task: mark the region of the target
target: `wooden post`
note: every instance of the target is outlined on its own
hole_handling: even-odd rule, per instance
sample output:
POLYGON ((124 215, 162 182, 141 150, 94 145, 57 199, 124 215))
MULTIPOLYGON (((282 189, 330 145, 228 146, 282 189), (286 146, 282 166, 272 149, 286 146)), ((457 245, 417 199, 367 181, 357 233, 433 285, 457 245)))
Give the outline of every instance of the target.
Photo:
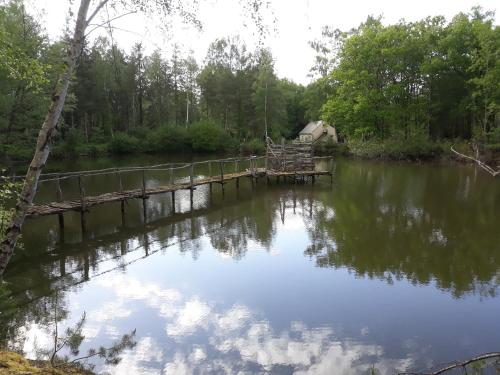
POLYGON ((145 255, 146 257, 149 256, 149 238, 147 233, 145 233, 144 236, 144 243, 145 255))
POLYGON ((334 157, 330 158, 330 180, 332 186, 333 184, 333 158, 334 157))
POLYGON ((81 212, 80 210, 81 216, 81 225, 82 235, 86 235, 86 224, 85 213, 86 209, 85 198, 85 192, 82 180, 82 176, 78 174, 78 182, 80 198, 81 208, 81 212))
POLYGON ((281 159, 282 157, 281 164, 282 164, 281 169, 284 171, 286 168, 286 156, 285 149, 284 138, 282 138, 281 143, 281 159))
MULTIPOLYGON (((239 159, 235 160, 235 173, 239 173, 239 160, 237 160, 239 159)), ((236 187, 238 190, 239 186, 239 177, 236 177, 236 187)))
POLYGON ((144 223, 148 222, 147 221, 147 213, 146 194, 146 186, 145 171, 146 170, 142 169, 142 191, 143 207, 143 211, 144 223))
POLYGON ((170 183, 172 186, 174 190, 171 191, 172 207, 172 212, 175 213, 175 188, 173 187, 174 183, 174 175, 173 168, 171 165, 170 170, 170 183))
POLYGON ((212 193, 212 180, 211 182, 212 176, 212 163, 210 160, 208 163, 208 167, 210 180, 209 187, 210 193, 212 193))
POLYGON ((194 192, 193 191, 194 173, 194 165, 195 164, 191 163, 190 168, 190 205, 191 211, 193 208, 193 196, 194 192))
MULTIPOLYGON (((121 218, 122 226, 125 225, 125 199, 123 199, 120 201, 121 209, 121 218)), ((120 172, 118 168, 116 168, 116 174, 118 178, 119 186, 119 192, 122 193, 123 193, 123 187, 122 180, 120 172)))
POLYGON ((255 186, 255 163, 254 158, 252 155, 250 158, 250 170, 251 174, 252 188, 256 187, 255 186))
POLYGON ((222 192, 223 197, 224 195, 224 172, 223 161, 219 161, 220 173, 220 177, 222 192))
POLYGON ((90 262, 88 253, 84 255, 84 280, 87 281, 89 280, 90 268, 90 262))
POLYGON ((146 170, 142 169, 142 196, 144 200, 146 197, 146 184, 145 175, 145 171, 146 170))
POLYGON ((297 154, 294 154, 293 167, 294 172, 293 179, 293 184, 297 183, 296 182, 296 178, 297 164, 297 154))
MULTIPOLYGON (((56 190, 57 200, 58 202, 62 202, 63 198, 63 196, 60 184, 60 177, 59 175, 56 181, 56 190)), ((64 217, 63 212, 62 212, 58 214, 58 218, 60 231, 60 235, 61 237, 63 236, 64 226, 64 217)))

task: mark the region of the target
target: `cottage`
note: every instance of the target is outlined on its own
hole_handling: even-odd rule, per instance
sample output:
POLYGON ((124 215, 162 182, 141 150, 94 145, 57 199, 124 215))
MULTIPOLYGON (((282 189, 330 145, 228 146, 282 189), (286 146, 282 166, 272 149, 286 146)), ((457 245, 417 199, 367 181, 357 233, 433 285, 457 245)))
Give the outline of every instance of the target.
POLYGON ((300 131, 299 136, 299 141, 305 143, 311 143, 322 142, 330 140, 336 143, 338 142, 338 139, 336 130, 333 126, 329 125, 323 121, 315 121, 309 123, 300 131))

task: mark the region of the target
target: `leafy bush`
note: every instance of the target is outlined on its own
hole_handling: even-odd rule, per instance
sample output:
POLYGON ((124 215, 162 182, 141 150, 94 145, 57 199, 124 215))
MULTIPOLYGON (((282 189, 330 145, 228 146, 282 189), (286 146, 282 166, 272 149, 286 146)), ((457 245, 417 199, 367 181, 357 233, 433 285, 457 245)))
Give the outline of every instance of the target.
POLYGON ((384 155, 388 158, 398 160, 409 159, 413 160, 420 159, 427 159, 435 157, 441 154, 442 150, 439 144, 430 140, 425 140, 418 138, 411 138, 405 141, 399 140, 389 140, 384 143, 384 155))
POLYGON ((254 138, 249 141, 242 144, 240 148, 240 152, 245 155, 260 155, 265 153, 266 147, 264 141, 260 139, 254 138))
POLYGON ((233 138, 224 131, 221 127, 209 122, 202 122, 191 125, 189 128, 192 150, 200 152, 221 152, 230 150, 235 148, 236 144, 233 138))
POLYGON ((336 143, 330 139, 325 142, 319 142, 314 145, 314 150, 317 155, 349 155, 349 150, 347 145, 343 143, 336 143))
POLYGON ((187 150, 191 147, 188 133, 184 127, 173 125, 167 125, 159 127, 159 128, 149 132, 146 137, 146 152, 174 152, 187 150))
POLYGON ((78 152, 79 146, 83 144, 84 140, 84 136, 80 130, 73 128, 67 130, 64 136, 64 139, 61 144, 61 150, 64 157, 70 158, 74 158, 78 156, 78 152))
POLYGON ((141 151, 140 142, 136 137, 129 135, 125 133, 118 132, 114 134, 114 137, 109 146, 109 151, 114 154, 128 154, 137 152, 141 151))
POLYGON ((438 142, 427 139, 423 139, 420 137, 411 137, 406 140, 398 138, 392 138, 384 141, 376 140, 371 140, 363 142, 358 140, 351 140, 348 144, 349 151, 354 155, 365 158, 375 158, 399 160, 411 160, 428 159, 436 157, 442 154, 446 146, 438 142))

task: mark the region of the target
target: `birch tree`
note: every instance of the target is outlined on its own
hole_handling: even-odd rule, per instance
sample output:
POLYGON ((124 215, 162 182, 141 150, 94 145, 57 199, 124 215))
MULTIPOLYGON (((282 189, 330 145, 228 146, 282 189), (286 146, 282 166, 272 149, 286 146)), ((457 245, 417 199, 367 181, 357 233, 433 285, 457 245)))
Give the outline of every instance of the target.
MULTIPOLYGON (((73 33, 70 39, 64 68, 59 77, 52 94, 50 104, 37 138, 35 150, 24 181, 22 189, 16 204, 10 225, 6 229, 0 247, 0 276, 1 278, 13 254, 23 226, 27 212, 35 197, 40 176, 50 154, 52 140, 57 130, 61 114, 66 100, 71 79, 74 73, 80 56, 83 50, 86 38, 91 32, 101 27, 105 27, 111 32, 112 28, 111 22, 128 14, 138 12, 164 17, 167 25, 170 17, 174 15, 180 16, 184 22, 201 29, 201 24, 197 18, 195 8, 197 2, 181 0, 80 0, 73 33), (105 16, 103 23, 94 23, 102 11, 105 16), (109 8, 116 14, 110 18, 109 8)), ((250 15, 257 27, 260 34, 264 33, 265 27, 262 16, 259 14, 261 9, 269 5, 262 0, 240 0, 245 9, 251 9, 250 15)))

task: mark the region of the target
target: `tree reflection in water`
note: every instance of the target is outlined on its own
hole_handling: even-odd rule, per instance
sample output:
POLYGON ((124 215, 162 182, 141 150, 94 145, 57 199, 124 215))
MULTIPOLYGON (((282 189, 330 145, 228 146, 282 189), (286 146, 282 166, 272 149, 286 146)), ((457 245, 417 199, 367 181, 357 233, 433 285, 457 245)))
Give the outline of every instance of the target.
MULTIPOLYGON (((26 335, 33 337, 33 329, 42 331, 54 306, 54 292, 59 291, 61 301, 73 298, 93 282, 114 295, 110 301, 89 312, 90 334, 95 337, 135 327, 134 312, 128 301, 132 301, 154 311, 168 339, 165 343, 155 336, 143 333, 136 351, 127 354, 122 365, 134 368, 144 363, 170 371, 191 370, 209 365, 214 369, 285 372, 294 371, 323 372, 335 365, 349 373, 365 370, 373 363, 383 370, 408 368, 420 364, 428 353, 415 351, 402 357, 387 356, 382 345, 342 337, 331 326, 315 327, 298 320, 292 321, 277 330, 259 310, 241 303, 223 306, 209 299, 128 276, 128 268, 148 262, 148 258, 175 251, 197 260, 209 246, 225 258, 244 263, 249 252, 257 248, 273 253, 281 228, 305 233, 307 246, 286 251, 301 251, 320 268, 346 269, 358 277, 381 280, 390 284, 405 279, 415 285, 433 285, 457 299, 467 297, 496 298, 499 284, 500 254, 496 231, 499 226, 500 193, 492 183, 481 179, 470 170, 408 165, 390 165, 350 162, 337 165, 336 185, 331 189, 329 184, 303 185, 259 185, 255 191, 244 185, 237 199, 232 196, 231 186, 226 191, 226 200, 202 194, 195 210, 165 217, 161 197, 149 203, 151 221, 144 225, 131 225, 116 229, 112 225, 109 234, 90 235, 88 239, 61 244, 50 223, 43 232, 26 237, 26 250, 13 260, 6 276, 7 284, 2 285, 0 324, 1 341, 25 346, 26 335), (128 321, 128 327, 108 326, 105 319, 110 316, 128 321), (173 345, 177 350, 159 350, 173 345)), ((71 315, 74 308, 67 303, 60 306, 64 314, 71 315)))

